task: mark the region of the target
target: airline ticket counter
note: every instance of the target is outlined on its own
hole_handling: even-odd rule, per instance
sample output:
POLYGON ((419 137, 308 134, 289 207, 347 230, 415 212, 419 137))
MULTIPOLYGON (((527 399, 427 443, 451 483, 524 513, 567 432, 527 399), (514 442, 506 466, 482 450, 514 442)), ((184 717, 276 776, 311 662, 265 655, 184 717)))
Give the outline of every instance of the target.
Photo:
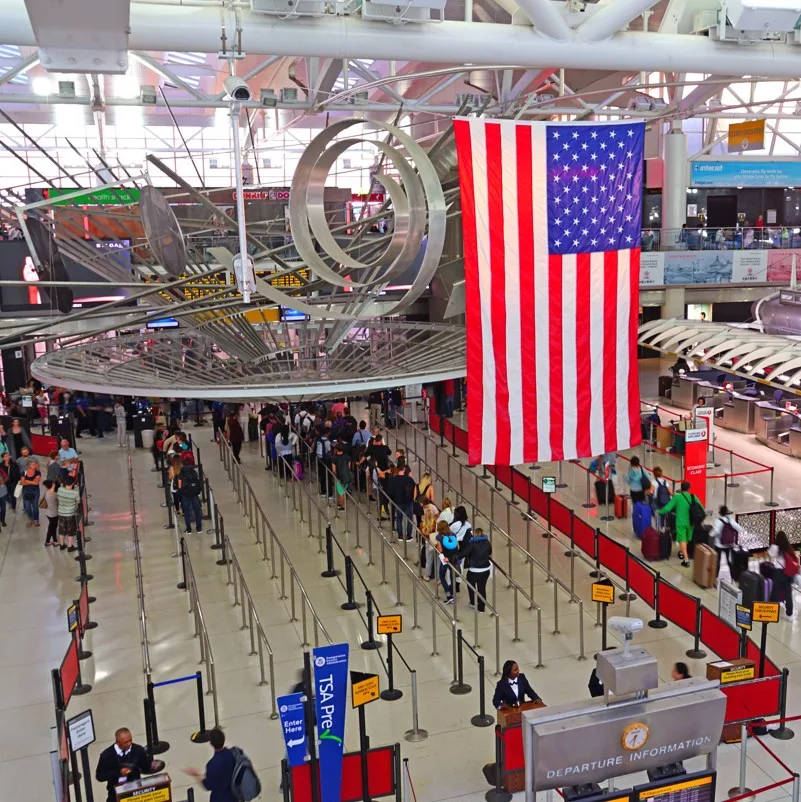
POLYGON ((792 457, 801 458, 801 419, 796 409, 766 401, 756 402, 756 409, 757 413, 755 434, 758 441, 774 450, 792 457))

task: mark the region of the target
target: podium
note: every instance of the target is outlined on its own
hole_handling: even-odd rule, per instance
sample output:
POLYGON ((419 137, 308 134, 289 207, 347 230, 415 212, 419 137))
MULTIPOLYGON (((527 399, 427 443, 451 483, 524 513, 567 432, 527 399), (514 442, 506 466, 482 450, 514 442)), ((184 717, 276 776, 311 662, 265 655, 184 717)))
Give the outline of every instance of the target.
POLYGON ((120 785, 115 788, 117 802, 154 802, 172 802, 171 789, 171 780, 168 774, 161 773, 120 785))
POLYGON ((547 706, 541 701, 525 702, 516 708, 504 708, 497 711, 497 720, 496 735, 501 741, 501 784, 505 791, 514 793, 525 789, 525 767, 523 748, 521 719, 524 711, 537 709, 547 706))

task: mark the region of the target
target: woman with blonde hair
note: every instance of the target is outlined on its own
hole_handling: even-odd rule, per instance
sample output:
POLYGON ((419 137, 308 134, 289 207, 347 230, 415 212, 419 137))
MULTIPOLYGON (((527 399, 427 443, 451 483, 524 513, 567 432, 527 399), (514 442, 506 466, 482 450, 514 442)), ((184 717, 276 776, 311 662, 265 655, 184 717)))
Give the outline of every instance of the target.
POLYGON ((452 503, 449 497, 445 497, 442 503, 442 507, 438 518, 438 522, 443 521, 449 525, 453 522, 454 510, 452 503))
POLYGON ((437 520, 439 511, 434 504, 429 501, 423 505, 423 514, 420 526, 421 541, 420 563, 423 568, 423 577, 426 582, 434 580, 434 562, 436 554, 436 548, 437 520))

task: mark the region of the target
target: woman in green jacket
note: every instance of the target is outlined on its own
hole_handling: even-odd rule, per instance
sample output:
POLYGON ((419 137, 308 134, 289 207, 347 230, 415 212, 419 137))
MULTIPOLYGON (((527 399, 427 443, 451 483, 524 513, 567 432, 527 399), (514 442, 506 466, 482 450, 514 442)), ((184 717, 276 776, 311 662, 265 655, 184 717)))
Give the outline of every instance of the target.
POLYGON ((695 497, 689 492, 691 486, 689 482, 683 480, 680 492, 674 494, 666 505, 657 511, 658 515, 662 516, 674 511, 676 522, 676 539, 681 555, 683 567, 689 567, 690 563, 688 555, 688 543, 692 540, 693 530, 690 519, 690 510, 695 497))

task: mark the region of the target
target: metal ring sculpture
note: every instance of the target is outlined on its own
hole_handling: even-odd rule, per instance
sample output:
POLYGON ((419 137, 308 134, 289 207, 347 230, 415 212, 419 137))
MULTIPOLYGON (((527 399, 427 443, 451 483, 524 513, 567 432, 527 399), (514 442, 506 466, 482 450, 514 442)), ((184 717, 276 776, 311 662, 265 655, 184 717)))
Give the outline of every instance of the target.
MULTIPOLYGON (((332 124, 315 138, 304 152, 294 173, 289 202, 290 222, 293 241, 300 256, 315 275, 334 286, 361 289, 367 295, 407 269, 419 252, 428 225, 428 237, 421 265, 410 289, 393 308, 383 311, 384 315, 402 315, 425 290, 436 272, 444 245, 446 226, 446 206, 443 190, 435 169, 424 150, 407 134, 392 125, 372 121, 346 120, 332 124), (385 143, 370 140, 391 162, 401 176, 401 183, 382 173, 377 174, 392 202, 394 215, 394 229, 388 245, 382 254, 371 262, 361 262, 342 249, 329 230, 325 216, 323 196, 327 176, 336 159, 351 146, 366 141, 359 138, 332 141, 342 132, 357 125, 388 133, 397 140, 413 160, 413 166, 401 152, 385 143), (350 272, 361 271, 360 281, 351 280, 328 265, 317 251, 315 240, 329 258, 350 272)), ((321 317, 320 308, 293 297, 282 302, 312 317, 321 317)), ((328 309, 323 316, 347 319, 366 319, 375 316, 375 312, 341 314, 328 309)))

